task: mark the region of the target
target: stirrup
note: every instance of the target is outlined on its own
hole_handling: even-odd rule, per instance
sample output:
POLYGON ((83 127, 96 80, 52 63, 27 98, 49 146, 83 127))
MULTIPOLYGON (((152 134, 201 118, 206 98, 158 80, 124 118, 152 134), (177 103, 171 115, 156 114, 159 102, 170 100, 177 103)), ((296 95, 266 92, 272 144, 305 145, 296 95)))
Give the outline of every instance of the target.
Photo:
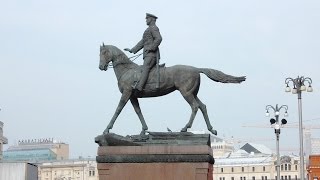
POLYGON ((132 86, 131 84, 132 89, 137 89, 138 81, 136 81, 132 86))

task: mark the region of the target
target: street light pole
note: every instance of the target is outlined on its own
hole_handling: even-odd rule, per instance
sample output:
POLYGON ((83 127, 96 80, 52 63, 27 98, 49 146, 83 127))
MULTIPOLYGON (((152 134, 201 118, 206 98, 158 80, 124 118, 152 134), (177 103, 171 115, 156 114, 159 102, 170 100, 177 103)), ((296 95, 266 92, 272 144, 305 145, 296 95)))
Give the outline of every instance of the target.
POLYGON ((274 127, 275 132, 276 136, 276 142, 277 160, 277 164, 276 168, 277 172, 277 180, 280 180, 280 159, 279 144, 280 130, 281 126, 286 124, 288 122, 284 119, 282 119, 280 124, 279 120, 280 110, 283 109, 285 109, 285 113, 284 116, 288 116, 287 109, 288 111, 288 106, 286 105, 279 106, 281 107, 279 109, 278 104, 276 104, 276 107, 270 106, 272 105, 267 105, 266 108, 266 116, 270 117, 268 116, 270 115, 269 111, 272 110, 274 111, 275 119, 273 118, 270 119, 270 122, 274 127))
POLYGON ((298 103, 299 123, 299 132, 300 152, 300 180, 304 180, 305 176, 304 165, 303 138, 303 134, 302 115, 302 106, 301 95, 302 91, 308 90, 306 91, 308 92, 312 92, 313 90, 312 85, 311 87, 312 81, 312 79, 308 77, 300 76, 299 75, 296 79, 290 78, 290 77, 285 80, 286 87, 285 91, 288 92, 292 92, 292 95, 293 94, 297 94, 298 96, 298 103), (293 87, 292 91, 288 84, 291 82, 293 83, 293 87), (308 88, 306 88, 305 83, 306 81, 308 84, 308 88))

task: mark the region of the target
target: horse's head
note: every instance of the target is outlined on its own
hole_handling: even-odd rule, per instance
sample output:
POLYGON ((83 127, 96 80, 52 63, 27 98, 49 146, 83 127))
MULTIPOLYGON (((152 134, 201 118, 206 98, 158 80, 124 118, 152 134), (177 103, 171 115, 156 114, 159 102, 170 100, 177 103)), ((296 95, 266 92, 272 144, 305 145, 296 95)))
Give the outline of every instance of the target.
POLYGON ((113 57, 112 56, 112 55, 108 49, 108 46, 105 46, 104 43, 101 47, 100 45, 100 58, 99 69, 102 70, 106 71, 108 68, 109 63, 111 62, 113 57))
POLYGON ((126 55, 118 48, 112 45, 104 45, 100 46, 100 60, 99 69, 102 70, 106 71, 108 68, 110 62, 112 62, 113 68, 118 65, 120 64, 128 66, 134 65, 132 66, 137 66, 136 64, 132 63, 126 55))

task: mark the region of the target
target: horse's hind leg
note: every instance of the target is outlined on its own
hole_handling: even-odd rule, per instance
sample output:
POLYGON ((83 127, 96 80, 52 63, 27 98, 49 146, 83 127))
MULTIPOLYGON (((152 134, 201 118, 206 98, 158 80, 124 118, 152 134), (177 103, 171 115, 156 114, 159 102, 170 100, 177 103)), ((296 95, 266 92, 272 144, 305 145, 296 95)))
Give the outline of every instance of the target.
POLYGON ((204 105, 196 95, 195 98, 199 105, 199 107, 202 113, 206 123, 208 129, 212 134, 217 135, 217 131, 213 129, 213 128, 210 122, 207 111, 205 103, 204 105))
POLYGON ((148 126, 147 126, 141 111, 138 100, 137 98, 131 97, 130 100, 133 106, 135 111, 139 118, 142 125, 142 129, 141 134, 143 134, 144 135, 146 130, 148 129, 148 126))
POLYGON ((191 106, 192 112, 192 113, 190 117, 189 122, 184 126, 186 127, 182 128, 181 132, 186 132, 188 128, 191 128, 195 117, 197 112, 199 108, 199 105, 195 98, 193 94, 185 93, 181 92, 181 93, 185 99, 189 104, 191 106))

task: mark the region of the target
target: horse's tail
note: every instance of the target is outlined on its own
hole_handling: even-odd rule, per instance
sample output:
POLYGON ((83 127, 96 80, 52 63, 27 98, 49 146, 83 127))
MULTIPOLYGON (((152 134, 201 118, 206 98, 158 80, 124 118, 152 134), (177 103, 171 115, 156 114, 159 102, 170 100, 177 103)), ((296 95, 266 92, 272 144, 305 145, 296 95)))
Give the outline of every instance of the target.
POLYGON ((203 73, 212 80, 217 82, 226 83, 241 83, 241 82, 246 80, 246 76, 234 77, 236 76, 229 75, 217 70, 206 68, 199 68, 197 69, 201 72, 199 73, 203 73))

